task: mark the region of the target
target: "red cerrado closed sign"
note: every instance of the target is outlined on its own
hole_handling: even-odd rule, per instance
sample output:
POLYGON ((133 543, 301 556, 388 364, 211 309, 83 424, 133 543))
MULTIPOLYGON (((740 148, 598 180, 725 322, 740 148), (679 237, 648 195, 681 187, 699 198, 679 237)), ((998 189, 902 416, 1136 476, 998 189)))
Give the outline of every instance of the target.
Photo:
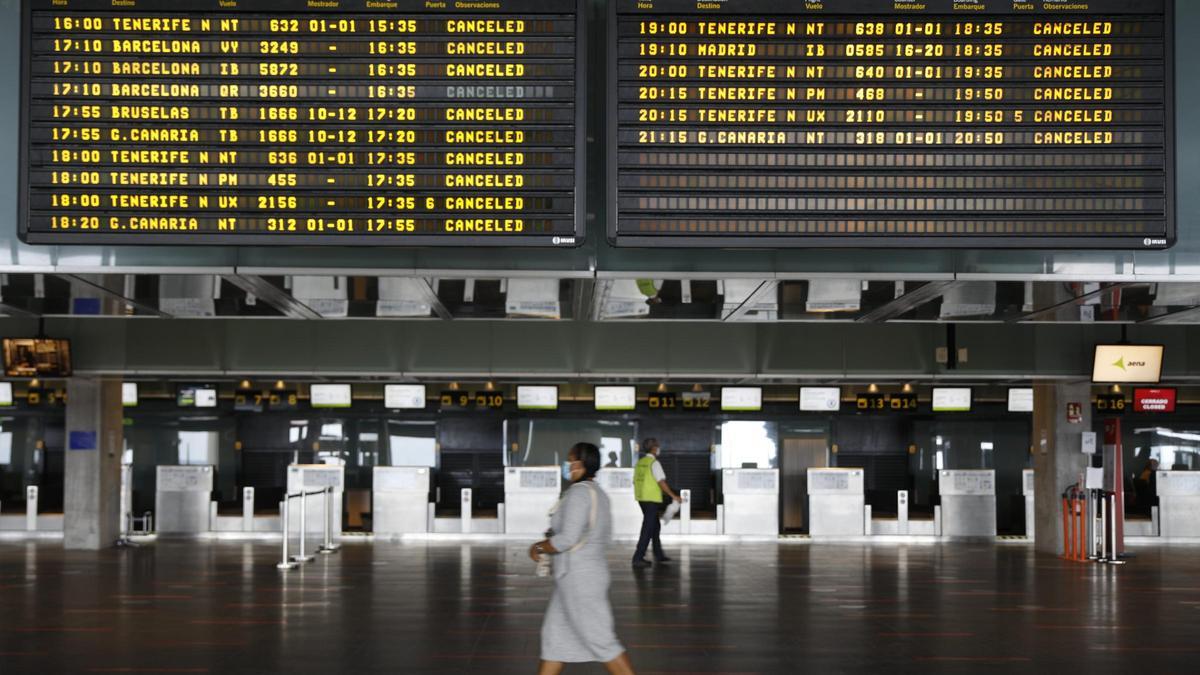
POLYGON ((1173 388, 1140 388, 1134 390, 1133 402, 1135 412, 1152 412, 1169 413, 1175 411, 1177 395, 1177 390, 1173 388))

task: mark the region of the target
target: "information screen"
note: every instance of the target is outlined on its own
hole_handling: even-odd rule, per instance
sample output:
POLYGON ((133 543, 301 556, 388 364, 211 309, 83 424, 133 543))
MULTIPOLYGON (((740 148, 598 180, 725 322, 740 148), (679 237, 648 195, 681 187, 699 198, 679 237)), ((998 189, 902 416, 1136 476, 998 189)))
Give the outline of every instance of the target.
POLYGON ((575 186, 583 184, 582 136, 582 37, 576 0, 490 0, 486 2, 428 2, 413 0, 29 0, 24 3, 21 236, 33 243, 207 244, 576 245, 585 225, 575 186))
POLYGON ((614 0, 609 30, 617 38, 610 64, 610 200, 616 203, 609 225, 610 240, 627 245, 774 246, 1047 247, 1165 248, 1174 242, 1171 3, 1163 0, 1093 0, 1078 2, 839 0, 780 2, 776 0, 614 0))

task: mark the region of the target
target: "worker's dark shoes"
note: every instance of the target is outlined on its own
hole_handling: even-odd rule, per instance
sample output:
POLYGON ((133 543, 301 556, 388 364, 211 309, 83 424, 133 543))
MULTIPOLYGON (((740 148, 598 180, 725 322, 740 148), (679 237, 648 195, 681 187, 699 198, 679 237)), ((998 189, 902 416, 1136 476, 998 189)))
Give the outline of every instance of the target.
POLYGON ((632 567, 636 569, 647 568, 652 566, 650 562, 643 559, 637 560, 632 560, 632 567))

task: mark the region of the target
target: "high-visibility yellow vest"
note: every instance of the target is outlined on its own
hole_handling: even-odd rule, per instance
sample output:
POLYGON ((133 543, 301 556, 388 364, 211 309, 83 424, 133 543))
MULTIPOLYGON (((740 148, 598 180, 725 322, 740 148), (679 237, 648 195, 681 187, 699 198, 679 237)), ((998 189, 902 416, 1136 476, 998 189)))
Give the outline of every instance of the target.
POLYGON ((635 499, 640 502, 650 502, 661 503, 663 498, 662 489, 653 475, 652 466, 657 460, 653 455, 647 454, 638 461, 635 467, 634 478, 634 485, 635 499))

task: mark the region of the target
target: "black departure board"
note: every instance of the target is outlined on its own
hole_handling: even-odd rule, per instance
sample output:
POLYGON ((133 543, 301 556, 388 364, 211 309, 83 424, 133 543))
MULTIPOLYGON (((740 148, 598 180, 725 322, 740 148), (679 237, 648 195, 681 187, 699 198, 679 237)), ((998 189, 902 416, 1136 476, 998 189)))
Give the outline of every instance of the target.
POLYGON ((1174 242, 1172 12, 1171 0, 1014 1, 890 0, 612 0, 610 60, 609 237, 618 244, 684 246, 1010 247, 1166 248, 1174 242))
POLYGON ((21 236, 28 242, 69 244, 446 245, 577 245, 583 234, 583 114, 584 110, 582 0, 26 0, 23 21, 21 236))

